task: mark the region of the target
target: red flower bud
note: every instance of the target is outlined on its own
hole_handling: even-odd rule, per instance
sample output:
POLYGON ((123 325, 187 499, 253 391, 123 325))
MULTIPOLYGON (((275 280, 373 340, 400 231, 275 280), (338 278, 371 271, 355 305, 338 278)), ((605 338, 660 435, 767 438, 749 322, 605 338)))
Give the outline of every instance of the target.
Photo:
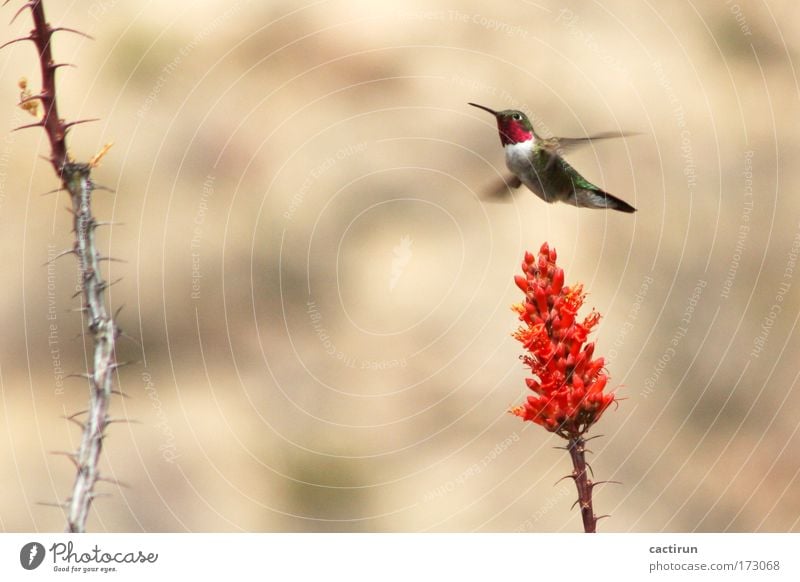
POLYGON ((563 269, 557 267, 554 272, 553 277, 553 281, 551 289, 553 295, 558 295, 561 291, 563 287, 565 275, 563 269))

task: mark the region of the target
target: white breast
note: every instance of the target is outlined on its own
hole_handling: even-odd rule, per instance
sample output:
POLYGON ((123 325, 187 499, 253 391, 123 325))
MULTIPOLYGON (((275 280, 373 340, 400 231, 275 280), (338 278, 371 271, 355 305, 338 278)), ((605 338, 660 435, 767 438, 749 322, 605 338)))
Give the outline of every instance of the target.
POLYGON ((505 154, 506 164, 509 170, 518 176, 530 173, 531 169, 530 157, 533 145, 533 139, 527 141, 514 144, 507 144, 505 147, 505 154))

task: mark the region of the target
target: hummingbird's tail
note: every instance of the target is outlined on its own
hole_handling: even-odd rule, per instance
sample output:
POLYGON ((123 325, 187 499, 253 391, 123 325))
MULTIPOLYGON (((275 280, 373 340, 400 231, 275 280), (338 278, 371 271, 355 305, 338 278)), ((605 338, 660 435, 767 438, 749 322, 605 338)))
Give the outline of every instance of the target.
POLYGON ((576 195, 578 202, 577 206, 602 209, 611 209, 623 212, 630 213, 636 212, 637 209, 626 202, 598 188, 599 189, 593 190, 584 189, 576 195))

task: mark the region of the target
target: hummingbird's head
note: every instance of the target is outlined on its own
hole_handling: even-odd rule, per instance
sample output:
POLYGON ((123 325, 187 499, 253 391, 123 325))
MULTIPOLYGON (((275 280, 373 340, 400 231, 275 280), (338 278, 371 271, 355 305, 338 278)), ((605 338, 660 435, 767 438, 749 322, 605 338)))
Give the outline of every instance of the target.
POLYGON ((528 141, 534 137, 532 125, 527 117, 523 112, 516 110, 509 110, 495 111, 487 107, 473 103, 468 104, 488 112, 495 116, 501 141, 503 146, 528 141))

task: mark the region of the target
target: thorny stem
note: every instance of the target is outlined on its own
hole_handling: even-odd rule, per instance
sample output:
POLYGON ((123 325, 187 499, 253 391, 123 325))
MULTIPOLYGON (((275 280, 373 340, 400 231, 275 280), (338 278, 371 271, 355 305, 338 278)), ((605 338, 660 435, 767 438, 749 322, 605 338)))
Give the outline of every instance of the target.
POLYGON ((570 454, 573 465, 573 471, 571 475, 576 485, 578 493, 578 503, 581 512, 585 533, 596 533, 596 523, 598 518, 593 514, 592 499, 592 491, 594 485, 588 474, 588 466, 585 460, 585 441, 582 436, 570 438, 567 448, 570 454))
POLYGON ((91 504, 96 495, 94 488, 100 477, 98 466, 106 427, 109 422, 108 410, 112 393, 114 371, 118 366, 115 357, 115 344, 120 331, 106 305, 105 291, 108 286, 101 274, 94 233, 97 225, 92 213, 92 193, 95 188, 91 178, 92 165, 72 162, 68 157, 65 139, 67 130, 76 123, 65 123, 58 115, 55 80, 55 71, 59 66, 52 61, 51 42, 54 32, 68 29, 54 29, 47 23, 41 0, 30 0, 23 8, 30 8, 35 26, 28 38, 35 44, 40 59, 42 78, 42 90, 38 97, 43 104, 44 114, 40 124, 47 134, 51 145, 51 163, 71 198, 75 239, 73 252, 78 258, 81 275, 83 304, 89 330, 93 340, 93 356, 87 376, 90 390, 90 405, 84 422, 80 447, 73 458, 77 468, 72 494, 68 502, 67 532, 84 532, 91 504))
POLYGON ((94 487, 99 477, 98 467, 105 430, 109 420, 108 411, 112 391, 115 362, 115 343, 119 333, 119 329, 107 309, 105 299, 106 284, 101 275, 94 237, 96 226, 91 209, 91 197, 93 186, 90 177, 90 165, 67 162, 62 169, 64 184, 69 191, 73 207, 76 238, 75 250, 79 261, 83 287, 83 297, 86 309, 88 327, 93 336, 94 352, 89 377, 90 405, 77 458, 78 469, 69 506, 67 530, 71 532, 83 532, 94 493, 94 487))
POLYGON ((30 38, 36 46, 39 54, 42 79, 42 90, 38 97, 42 104, 44 113, 41 122, 49 139, 51 146, 51 162, 57 174, 61 175, 63 169, 68 160, 65 138, 68 127, 58 114, 56 95, 56 85, 55 72, 59 66, 53 61, 51 49, 51 39, 54 31, 50 27, 46 20, 41 0, 32 0, 25 5, 31 8, 35 28, 30 32, 30 38))

